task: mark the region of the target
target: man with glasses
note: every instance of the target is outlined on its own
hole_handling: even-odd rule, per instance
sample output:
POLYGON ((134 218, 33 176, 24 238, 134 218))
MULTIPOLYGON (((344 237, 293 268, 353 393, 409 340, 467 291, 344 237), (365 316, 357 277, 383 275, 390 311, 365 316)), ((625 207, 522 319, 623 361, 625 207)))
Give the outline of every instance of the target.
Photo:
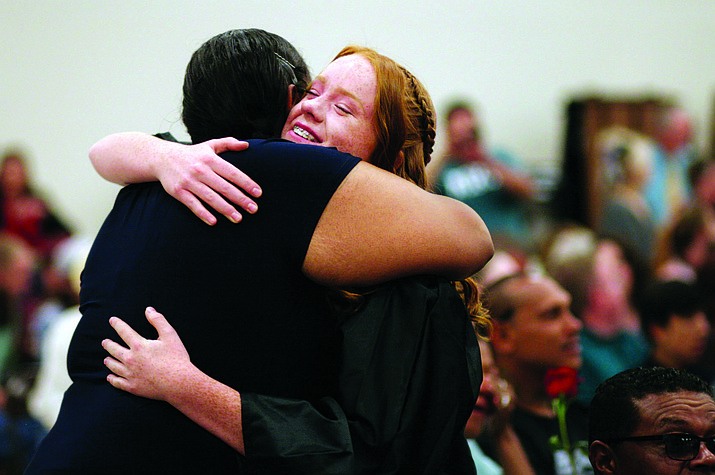
POLYGON ((595 474, 632 475, 656 475, 702 473, 715 474, 715 402, 712 386, 690 373, 672 368, 653 367, 631 369, 618 374, 603 382, 598 388, 590 406, 589 437, 589 456, 595 474))

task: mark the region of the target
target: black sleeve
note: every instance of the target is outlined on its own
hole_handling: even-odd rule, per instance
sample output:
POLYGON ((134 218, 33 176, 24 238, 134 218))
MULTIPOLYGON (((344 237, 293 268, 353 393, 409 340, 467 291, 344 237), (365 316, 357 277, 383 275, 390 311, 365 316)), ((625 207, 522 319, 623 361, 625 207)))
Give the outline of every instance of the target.
POLYGON ((248 394, 242 398, 246 463, 258 462, 279 473, 374 474, 475 474, 475 469, 463 431, 477 396, 481 379, 481 362, 475 333, 459 296, 449 283, 440 279, 405 279, 389 285, 369 296, 365 307, 357 314, 343 322, 344 343, 338 400, 326 398, 313 405, 305 402, 248 394))
POLYGON ((348 422, 338 403, 333 398, 323 398, 314 404, 304 401, 248 393, 242 395, 242 416, 246 456, 244 462, 249 466, 258 466, 272 474, 349 474, 353 472, 353 453, 348 422))

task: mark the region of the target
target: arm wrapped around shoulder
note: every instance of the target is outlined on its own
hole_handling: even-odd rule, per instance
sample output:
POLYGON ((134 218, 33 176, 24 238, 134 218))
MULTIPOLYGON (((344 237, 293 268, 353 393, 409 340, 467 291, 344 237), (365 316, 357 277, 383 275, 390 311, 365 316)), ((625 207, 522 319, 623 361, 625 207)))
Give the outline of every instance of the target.
POLYGON ((303 267, 304 272, 318 282, 330 285, 370 285, 410 275, 435 274, 454 280, 468 277, 483 267, 493 254, 491 237, 483 221, 476 212, 461 202, 425 191, 412 183, 362 161, 352 170, 332 197, 315 230, 303 267))

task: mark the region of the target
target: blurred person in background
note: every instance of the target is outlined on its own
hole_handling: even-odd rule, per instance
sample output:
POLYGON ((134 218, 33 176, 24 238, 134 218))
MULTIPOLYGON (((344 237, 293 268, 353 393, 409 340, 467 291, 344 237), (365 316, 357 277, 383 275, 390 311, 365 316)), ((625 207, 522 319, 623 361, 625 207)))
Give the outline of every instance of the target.
POLYGON ((657 234, 656 224, 651 206, 645 197, 645 188, 652 176, 655 147, 651 140, 633 131, 619 127, 614 127, 602 132, 600 137, 603 143, 603 160, 606 165, 606 177, 605 199, 598 229, 599 234, 610 236, 617 240, 638 258, 642 266, 651 266, 657 234))
POLYGON ((52 264, 54 250, 71 235, 71 230, 54 212, 51 205, 34 189, 27 158, 20 148, 9 148, 5 152, 0 160, 0 232, 19 240, 31 250, 36 256, 32 286, 23 297, 23 302, 20 311, 18 346, 17 350, 24 360, 33 361, 37 359, 37 346, 33 335, 36 316, 40 313, 53 311, 53 307, 43 306, 58 295, 60 282, 52 264))
POLYGON ((712 384, 715 383, 714 375, 704 370, 701 365, 711 332, 711 325, 703 309, 703 297, 700 290, 695 284, 674 280, 653 282, 647 289, 641 307, 641 315, 644 329, 653 346, 647 365, 660 366, 686 370, 699 376, 712 384))
POLYGON ((78 237, 72 237, 58 249, 60 255, 56 258, 74 297, 74 304, 65 307, 44 325, 43 329, 37 336, 39 365, 35 382, 28 395, 28 407, 32 415, 36 418, 49 430, 53 425, 57 418, 64 393, 71 383, 67 368, 67 356, 69 344, 75 329, 81 317, 79 306, 80 278, 92 241, 78 237))
POLYGON ((483 378, 478 398, 474 408, 465 428, 465 435, 468 440, 478 475, 533 475, 535 471, 531 467, 526 454, 510 422, 511 414, 515 407, 515 394, 507 382, 500 377, 498 368, 495 363, 490 345, 487 341, 480 339, 479 344, 481 356, 483 378), (484 433, 494 442, 496 460, 492 459, 483 452, 477 440, 484 433))
POLYGON ((33 250, 22 241, 12 236, 0 235, 0 380, 4 380, 9 369, 25 363, 20 347, 23 333, 26 298, 31 291, 32 279, 37 263, 37 258, 33 250))
POLYGON ((692 191, 688 181, 688 169, 696 159, 696 151, 694 141, 694 129, 691 117, 685 109, 674 106, 664 110, 661 115, 656 139, 658 145, 653 164, 653 174, 646 187, 646 197, 653 212, 654 218, 659 228, 667 225, 690 199, 692 191))
POLYGON ((578 398, 583 404, 588 404, 597 386, 607 378, 626 369, 638 366, 648 358, 649 345, 641 330, 641 325, 635 302, 646 275, 638 270, 636 260, 628 258, 627 251, 614 240, 601 237, 588 228, 577 226, 568 226, 555 233, 547 249, 544 260, 546 269, 572 296, 571 310, 584 324, 580 335, 583 361, 580 374, 583 379, 579 388, 578 398))
POLYGON ((479 122, 472 106, 465 101, 458 101, 449 107, 446 114, 447 120, 446 130, 448 143, 446 154, 440 162, 440 168, 434 179, 433 188, 439 193, 464 202, 479 212, 490 232, 497 248, 506 248, 515 247, 528 253, 533 249, 534 242, 530 227, 529 211, 536 193, 536 185, 530 176, 520 170, 516 160, 503 149, 488 150, 484 142, 479 122))
POLYGON ((71 234, 70 228, 58 218, 48 203, 33 189, 26 159, 23 153, 18 149, 9 149, 5 153, 0 161, 0 230, 23 240, 36 251, 41 258, 49 259, 55 246, 71 234))
POLYGON ((694 283, 706 278, 713 271, 708 271, 715 263, 715 229, 709 221, 705 208, 698 206, 690 206, 683 210, 665 231, 660 240, 658 257, 655 262, 654 276, 660 280, 680 280, 685 282, 694 283))
POLYGON ((30 291, 37 260, 35 252, 23 241, 13 236, 0 235, 0 428, 0 473, 18 475, 22 473, 46 432, 41 423, 27 412, 27 394, 33 383, 36 371, 34 363, 26 360, 20 350, 23 308, 27 302, 26 298, 30 291))

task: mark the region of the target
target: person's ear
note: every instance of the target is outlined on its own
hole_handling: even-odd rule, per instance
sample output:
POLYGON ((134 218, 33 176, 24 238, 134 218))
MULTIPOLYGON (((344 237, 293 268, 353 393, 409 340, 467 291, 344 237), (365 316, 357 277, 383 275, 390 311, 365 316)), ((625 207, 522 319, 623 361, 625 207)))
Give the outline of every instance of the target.
POLYGON ((493 349, 496 354, 508 354, 513 351, 514 345, 512 334, 509 323, 497 320, 493 320, 492 325, 491 343, 493 349))
POLYGON ((616 459, 615 454, 609 445, 596 439, 589 447, 589 459, 596 474, 615 474, 616 466, 616 459))
POLYGON ((395 160, 393 167, 393 171, 396 175, 398 173, 397 172, 403 164, 404 162, 404 154, 403 150, 400 150, 395 160))
POLYGON ((296 86, 294 84, 290 84, 288 87, 288 92, 287 99, 288 103, 287 105, 287 109, 290 113, 290 111, 299 101, 299 98, 297 92, 296 86))

